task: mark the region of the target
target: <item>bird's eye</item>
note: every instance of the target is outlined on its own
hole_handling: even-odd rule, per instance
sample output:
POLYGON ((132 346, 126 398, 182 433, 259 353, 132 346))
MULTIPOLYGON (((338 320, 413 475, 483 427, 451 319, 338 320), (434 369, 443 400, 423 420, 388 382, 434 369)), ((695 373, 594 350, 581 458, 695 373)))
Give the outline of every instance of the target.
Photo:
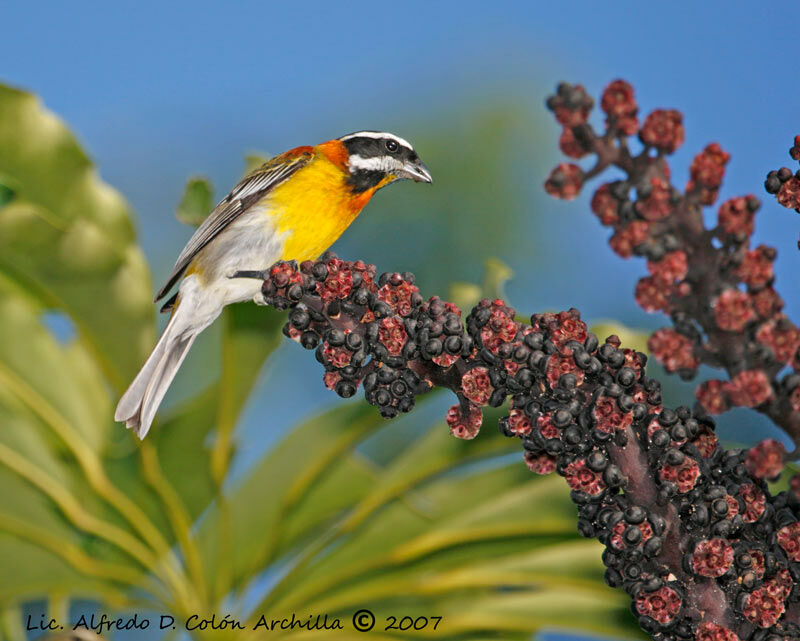
POLYGON ((390 140, 386 140, 385 145, 386 149, 391 153, 394 153, 398 151, 399 147, 398 143, 396 141, 389 139, 390 140))

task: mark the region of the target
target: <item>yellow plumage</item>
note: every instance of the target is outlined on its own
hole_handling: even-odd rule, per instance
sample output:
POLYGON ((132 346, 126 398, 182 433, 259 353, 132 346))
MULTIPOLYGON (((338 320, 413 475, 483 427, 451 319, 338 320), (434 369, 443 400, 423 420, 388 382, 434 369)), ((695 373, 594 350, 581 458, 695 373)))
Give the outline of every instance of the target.
POLYGON ((346 174, 338 167, 323 156, 299 170, 291 179, 275 187, 267 197, 268 205, 264 213, 271 216, 279 234, 285 237, 281 258, 285 260, 293 259, 300 262, 315 259, 330 247, 353 221, 361 209, 354 201, 349 189, 345 188, 346 174))

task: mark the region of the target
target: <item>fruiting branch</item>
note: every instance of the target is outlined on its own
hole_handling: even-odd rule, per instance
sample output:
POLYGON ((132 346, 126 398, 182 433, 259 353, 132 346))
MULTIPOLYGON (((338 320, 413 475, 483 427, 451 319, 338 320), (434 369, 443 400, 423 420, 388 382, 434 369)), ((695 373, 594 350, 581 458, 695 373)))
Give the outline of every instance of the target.
MULTIPOLYGON (((504 435, 521 440, 525 464, 536 474, 556 472, 565 478, 578 509, 579 533, 602 542, 607 584, 626 590, 640 625, 657 640, 760 641, 800 638, 800 477, 794 477, 788 490, 773 496, 766 482, 781 474, 786 453, 780 444, 767 440, 748 450, 725 450, 717 441, 712 416, 734 405, 754 407, 800 442, 800 375, 780 375, 785 366, 799 368, 800 331, 781 313, 782 302, 773 288, 773 248, 748 246, 758 202, 752 195, 723 202, 714 229, 705 228, 701 208, 715 202, 729 156, 716 144, 709 145, 693 161, 685 191, 672 187, 666 157, 683 142, 682 116, 674 110, 655 110, 640 128, 632 88, 617 80, 602 95, 607 128, 598 135, 587 122, 594 102, 580 86, 561 85, 547 103, 563 126, 560 147, 569 157, 597 156, 592 169, 562 163, 551 174, 544 188, 562 199, 575 197, 587 180, 614 166, 624 171, 626 178, 599 186, 592 200, 592 211, 614 232, 609 244, 621 257, 645 256, 650 274, 637 284, 635 298, 645 310, 669 313, 673 326, 653 333, 648 347, 669 371, 691 380, 702 362, 727 371, 730 381, 709 381, 698 387, 696 407, 665 408, 659 382, 645 375, 646 355, 622 347, 616 335, 601 343, 589 332, 576 310, 536 315, 525 325, 502 300, 481 300, 463 320, 459 308, 436 297, 424 301, 411 274, 388 273, 376 278, 375 266, 341 260, 331 254, 300 264, 280 262, 262 275, 264 303, 290 312, 284 334, 314 352, 324 368, 324 385, 346 398, 363 386, 366 399, 388 419, 414 408, 415 397, 437 386, 450 389, 458 398, 445 417, 454 436, 474 439, 482 424, 482 407, 510 403, 498 426, 504 435), (641 150, 633 153, 628 137, 638 132, 641 150)), ((784 174, 775 177, 783 186, 791 182, 784 174)), ((782 190, 768 177, 767 188, 782 190)))
MULTIPOLYGON (((596 133, 588 121, 593 102, 580 85, 561 84, 547 104, 564 128, 559 144, 564 154, 574 158, 596 155, 595 167, 585 172, 576 163, 556 166, 544 186, 555 197, 574 198, 587 180, 614 166, 624 171, 626 178, 601 185, 594 193, 590 206, 603 225, 614 229, 609 244, 620 257, 645 256, 650 275, 639 280, 634 296, 645 311, 668 313, 674 326, 656 331, 648 342, 651 352, 667 369, 690 381, 701 363, 727 371, 729 381, 711 380, 697 387, 697 401, 708 413, 719 414, 733 406, 749 406, 767 415, 796 442, 800 444, 800 331, 782 312, 783 302, 774 288, 773 262, 777 252, 769 246, 750 247, 755 214, 760 205, 754 195, 732 198, 720 204, 714 228, 704 226, 702 208, 715 203, 730 156, 715 143, 709 144, 691 163, 689 180, 682 192, 670 183, 671 173, 666 157, 680 146, 685 136, 680 112, 660 109, 651 112, 640 127, 633 89, 624 81, 614 81, 604 91, 600 105, 606 116, 604 133, 596 133), (629 150, 629 136, 637 133, 641 150, 634 156, 629 150), (795 371, 782 375, 787 366, 795 371)), ((769 174, 766 185, 785 206, 797 207, 800 181, 785 168, 769 174)), ((800 148, 794 146, 791 153, 800 157, 800 148)))
POLYGON ((534 315, 528 325, 515 320, 515 311, 499 300, 482 300, 462 322, 459 308, 436 297, 423 301, 411 274, 384 274, 378 279, 373 265, 342 261, 330 253, 317 262, 275 264, 265 276, 263 291, 266 304, 290 311, 284 334, 314 352, 325 370, 324 385, 349 398, 363 385, 366 399, 388 418, 413 409, 415 396, 436 386, 450 388, 459 400, 446 414, 452 434, 461 438, 475 438, 482 422, 482 406, 500 406, 510 397, 509 412, 498 425, 505 435, 520 440, 528 468, 541 475, 555 471, 566 478, 579 513, 578 530, 603 542, 607 582, 630 593, 633 611, 643 628, 658 638, 748 639, 757 628, 800 634, 792 603, 796 561, 800 561, 800 528, 794 516, 800 504, 794 492, 771 496, 764 479, 780 471, 782 459, 719 447, 711 417, 682 407, 672 410, 662 406, 660 384, 645 374, 646 355, 622 347, 614 335, 601 344, 587 329, 577 311, 534 315))

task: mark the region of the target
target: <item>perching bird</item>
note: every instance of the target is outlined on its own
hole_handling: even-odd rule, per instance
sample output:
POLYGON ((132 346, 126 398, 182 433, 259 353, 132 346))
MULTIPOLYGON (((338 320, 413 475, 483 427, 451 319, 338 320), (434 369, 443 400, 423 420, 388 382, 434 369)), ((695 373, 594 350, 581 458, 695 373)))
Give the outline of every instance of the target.
POLYGON ((361 131, 314 146, 298 147, 273 158, 245 177, 214 209, 186 244, 165 284, 156 295, 157 302, 182 278, 177 292, 162 309, 171 309, 171 316, 153 351, 117 405, 114 420, 122 421, 142 439, 147 434, 158 407, 195 338, 216 319, 225 305, 248 300, 258 300, 261 292, 261 280, 232 277, 239 271, 263 271, 279 260, 314 260, 330 247, 357 216, 377 190, 397 180, 408 179, 431 183, 431 175, 411 145, 400 137, 384 132, 361 131))

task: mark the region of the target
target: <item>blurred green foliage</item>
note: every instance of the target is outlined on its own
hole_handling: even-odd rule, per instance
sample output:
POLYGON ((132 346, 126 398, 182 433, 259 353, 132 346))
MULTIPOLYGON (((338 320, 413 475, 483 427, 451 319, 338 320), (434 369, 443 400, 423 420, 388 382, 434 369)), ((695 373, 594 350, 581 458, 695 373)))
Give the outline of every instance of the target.
MULTIPOLYGON (((149 437, 141 444, 111 419, 114 402, 153 344, 155 327, 149 271, 134 236, 130 210, 117 192, 99 180, 93 167, 66 127, 28 94, 0 85, 0 486, 0 637, 12 641, 25 639, 21 613, 24 604, 45 598, 51 615, 65 621, 71 601, 85 598, 108 613, 171 612, 179 619, 227 612, 239 619, 324 613, 341 617, 346 628, 337 638, 364 638, 349 625, 353 611, 368 607, 381 619, 391 614, 443 616, 439 630, 418 633, 439 639, 526 638, 542 627, 578 628, 616 636, 636 636, 626 597, 603 586, 599 544, 576 538, 574 509, 560 478, 531 478, 513 443, 490 428, 473 443, 451 438, 442 422, 410 431, 404 447, 397 447, 389 425, 361 401, 344 403, 297 426, 229 488, 230 463, 235 454, 234 430, 259 370, 279 342, 283 315, 248 304, 229 307, 222 317, 221 365, 215 382, 162 415, 149 437), (385 453, 379 461, 366 455, 365 441, 385 453)), ((456 225, 459 204, 442 196, 437 239, 477 250, 484 241, 456 225)), ((487 146, 482 174, 486 183, 501 186, 505 168, 489 161, 503 149, 506 121, 496 118, 478 135, 487 146)), ((177 212, 181 219, 196 225, 211 207, 213 190, 204 179, 191 179, 177 212)), ((501 215, 511 198, 472 183, 471 197, 501 215)), ((196 632, 196 638, 316 637, 313 633, 196 632)), ((465 295, 496 295, 507 273, 495 263, 483 288, 461 287, 465 295)), ((396 638, 392 633, 375 632, 371 638, 396 638)), ((404 206, 416 210, 410 190, 404 206)), ((498 227, 492 245, 507 232, 498 227)), ((434 154, 437 137, 425 144, 434 154)))
POLYGON ((208 180, 202 177, 193 177, 188 180, 183 196, 176 210, 176 215, 180 221, 189 226, 199 226, 211 210, 214 205, 212 188, 208 180))
POLYGON ((528 97, 508 95, 501 101, 471 100, 465 97, 457 101, 458 109, 427 114, 428 119, 408 128, 416 133, 412 142, 433 175, 434 185, 401 184, 391 187, 392 194, 379 193, 333 249, 346 256, 355 255, 386 270, 413 271, 423 291, 446 292, 451 282, 465 280, 480 281, 484 263, 493 258, 501 246, 505 255, 524 255, 527 268, 534 270, 539 266, 536 253, 529 250, 534 243, 537 221, 528 211, 544 210, 547 203, 520 191, 520 186, 529 184, 528 176, 536 172, 538 163, 548 160, 536 151, 545 147, 539 128, 530 116, 535 110, 528 97), (532 203, 542 202, 542 207, 530 207, 532 203))

